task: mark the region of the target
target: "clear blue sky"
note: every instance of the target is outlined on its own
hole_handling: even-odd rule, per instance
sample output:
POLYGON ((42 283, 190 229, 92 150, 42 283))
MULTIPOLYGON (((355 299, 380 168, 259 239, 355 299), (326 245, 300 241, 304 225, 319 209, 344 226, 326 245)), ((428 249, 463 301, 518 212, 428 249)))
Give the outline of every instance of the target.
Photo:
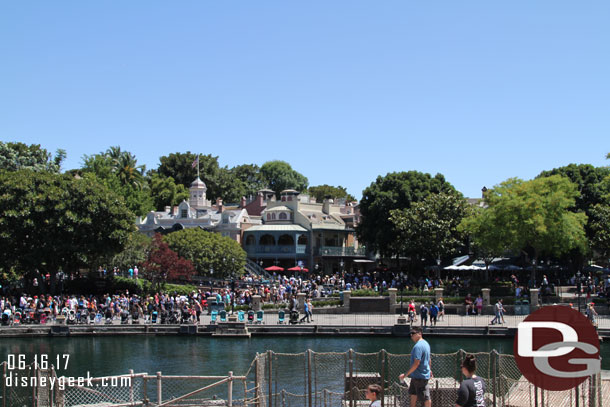
POLYGON ((218 155, 223 166, 283 159, 309 178, 310 186, 325 183, 344 186, 356 196, 379 175, 408 169, 442 174, 467 196, 478 196, 483 185, 490 187, 510 177, 532 178, 543 170, 573 163, 610 164, 604 157, 610 150, 610 1, 600 1, 342 1, 145 1, 5 1, 0 3, 0 140, 40 144, 52 151, 62 147, 69 153, 64 169, 79 167, 83 154, 94 154, 116 144, 136 154, 139 162, 156 168, 160 156, 180 150, 218 155))

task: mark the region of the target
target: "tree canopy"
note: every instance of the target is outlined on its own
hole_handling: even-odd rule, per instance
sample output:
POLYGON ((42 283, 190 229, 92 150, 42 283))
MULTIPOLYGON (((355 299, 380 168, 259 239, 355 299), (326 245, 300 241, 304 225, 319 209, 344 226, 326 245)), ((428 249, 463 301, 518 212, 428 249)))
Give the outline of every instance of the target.
POLYGON ((164 210, 166 206, 173 206, 177 205, 184 200, 189 200, 189 192, 185 186, 181 184, 176 184, 172 177, 165 177, 156 173, 150 177, 150 191, 154 206, 159 211, 164 210))
POLYGON ((137 164, 137 160, 134 155, 129 152, 120 150, 120 147, 111 147, 105 152, 83 157, 83 166, 78 172, 84 177, 93 178, 102 185, 122 196, 127 206, 135 215, 142 216, 154 208, 153 200, 144 175, 143 176, 144 167, 137 164))
POLYGON ((39 269, 49 273, 54 276, 58 269, 71 270, 90 265, 97 259, 118 253, 122 250, 131 231, 135 230, 133 215, 126 207, 122 199, 113 192, 91 179, 75 179, 69 175, 60 175, 47 172, 34 172, 27 169, 14 172, 0 171, 0 226, 0 264, 3 269, 14 267, 27 272, 39 269))
POLYGON ((192 228, 171 233, 165 236, 164 239, 172 250, 176 251, 178 255, 191 261, 195 267, 199 275, 217 277, 229 277, 233 275, 238 276, 242 274, 244 270, 246 259, 246 253, 237 242, 228 237, 224 237, 217 233, 207 231, 197 228, 192 228))
POLYGON ((56 173, 60 172, 62 162, 66 156, 66 152, 62 149, 58 149, 54 158, 48 151, 37 144, 27 145, 20 142, 4 142, 0 141, 0 170, 16 171, 21 170, 47 171, 56 173))
POLYGON ((158 292, 162 284, 168 281, 184 280, 189 281, 196 271, 192 262, 181 257, 175 252, 171 250, 160 234, 156 234, 153 239, 150 250, 146 259, 142 266, 144 277, 149 280, 158 292))
POLYGON ((345 198, 347 202, 351 202, 356 200, 355 197, 348 193, 346 189, 340 185, 336 187, 325 184, 324 185, 314 186, 309 187, 308 192, 309 196, 315 197, 317 202, 322 202, 325 198, 338 199, 345 198))
POLYGON ((262 165, 260 171, 262 178, 268 187, 279 197, 281 191, 287 189, 294 189, 300 192, 304 192, 308 186, 308 179, 303 175, 292 168, 290 164, 284 161, 276 160, 266 162, 262 165))
POLYGON ((577 186, 568 179, 559 175, 555 175, 527 181, 514 178, 508 180, 488 191, 486 197, 489 214, 486 221, 495 228, 503 228, 505 243, 508 248, 518 251, 528 250, 532 259, 536 262, 540 255, 559 256, 575 249, 584 251, 586 247, 586 241, 584 229, 587 219, 585 213, 576 213, 571 210, 575 205, 578 194, 577 186))
POLYGON ((398 235, 397 248, 400 253, 417 261, 421 258, 433 261, 438 258, 443 258, 454 254, 463 244, 463 239, 458 227, 467 210, 467 204, 464 199, 453 194, 430 194, 420 202, 413 202, 409 208, 390 210, 390 220, 398 235))
POLYGON ((396 255, 399 251, 397 244, 399 234, 390 218, 392 210, 409 209, 413 203, 423 201, 428 195, 442 193, 460 196, 452 185, 446 181, 443 175, 437 174, 433 177, 429 174, 416 171, 388 173, 385 177, 380 176, 363 191, 363 196, 360 202, 360 208, 362 220, 357 229, 358 237, 368 248, 378 251, 383 255, 388 256, 396 255))

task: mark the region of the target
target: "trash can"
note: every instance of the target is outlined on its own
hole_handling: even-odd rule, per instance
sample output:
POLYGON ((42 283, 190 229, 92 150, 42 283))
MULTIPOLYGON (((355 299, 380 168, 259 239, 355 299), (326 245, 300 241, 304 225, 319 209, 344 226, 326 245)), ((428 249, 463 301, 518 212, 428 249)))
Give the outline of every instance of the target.
POLYGON ((514 314, 517 315, 523 315, 522 303, 521 300, 516 300, 514 306, 514 314))
POLYGON ((521 315, 529 315, 530 313, 530 305, 529 300, 523 300, 522 303, 521 307, 522 313, 521 315))

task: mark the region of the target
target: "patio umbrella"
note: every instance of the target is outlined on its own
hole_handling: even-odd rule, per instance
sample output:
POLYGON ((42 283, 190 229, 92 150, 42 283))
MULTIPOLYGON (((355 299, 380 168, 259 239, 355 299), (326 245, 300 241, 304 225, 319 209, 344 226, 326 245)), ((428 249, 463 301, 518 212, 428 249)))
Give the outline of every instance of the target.
POLYGON ((271 266, 264 269, 267 271, 284 271, 284 268, 277 266, 273 265, 275 266, 271 266))
POLYGON ((291 271, 298 271, 306 272, 310 271, 306 268, 301 269, 301 267, 296 266, 294 267, 289 268, 286 270, 291 271))

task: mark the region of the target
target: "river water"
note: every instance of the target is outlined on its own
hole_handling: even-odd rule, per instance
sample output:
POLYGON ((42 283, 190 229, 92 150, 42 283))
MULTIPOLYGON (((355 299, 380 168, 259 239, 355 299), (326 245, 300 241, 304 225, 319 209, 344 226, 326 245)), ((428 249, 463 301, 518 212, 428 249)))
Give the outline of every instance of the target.
MULTIPOLYGON (((254 337, 250 339, 179 336, 117 336, 110 337, 30 338, 0 339, 0 355, 3 361, 7 360, 9 354, 24 355, 26 363, 33 363, 35 355, 48 355, 49 360, 57 362, 57 356, 69 355, 67 369, 59 371, 60 375, 73 376, 86 376, 87 372, 94 376, 125 374, 130 368, 136 372, 153 374, 159 371, 166 375, 226 375, 229 370, 237 375, 246 373, 256 354, 271 350, 280 353, 298 353, 310 349, 317 352, 344 352, 350 348, 362 353, 375 352, 384 349, 391 353, 409 353, 413 343, 407 338, 370 336, 344 337, 279 336, 273 337, 254 337)), ((451 353, 463 348, 466 352, 487 352, 494 349, 503 354, 513 354, 513 340, 494 338, 447 338, 429 337, 432 353, 451 353)), ((602 369, 610 369, 610 346, 606 344, 602 346, 602 369)), ((61 359, 61 364, 65 366, 65 359, 61 359)))

